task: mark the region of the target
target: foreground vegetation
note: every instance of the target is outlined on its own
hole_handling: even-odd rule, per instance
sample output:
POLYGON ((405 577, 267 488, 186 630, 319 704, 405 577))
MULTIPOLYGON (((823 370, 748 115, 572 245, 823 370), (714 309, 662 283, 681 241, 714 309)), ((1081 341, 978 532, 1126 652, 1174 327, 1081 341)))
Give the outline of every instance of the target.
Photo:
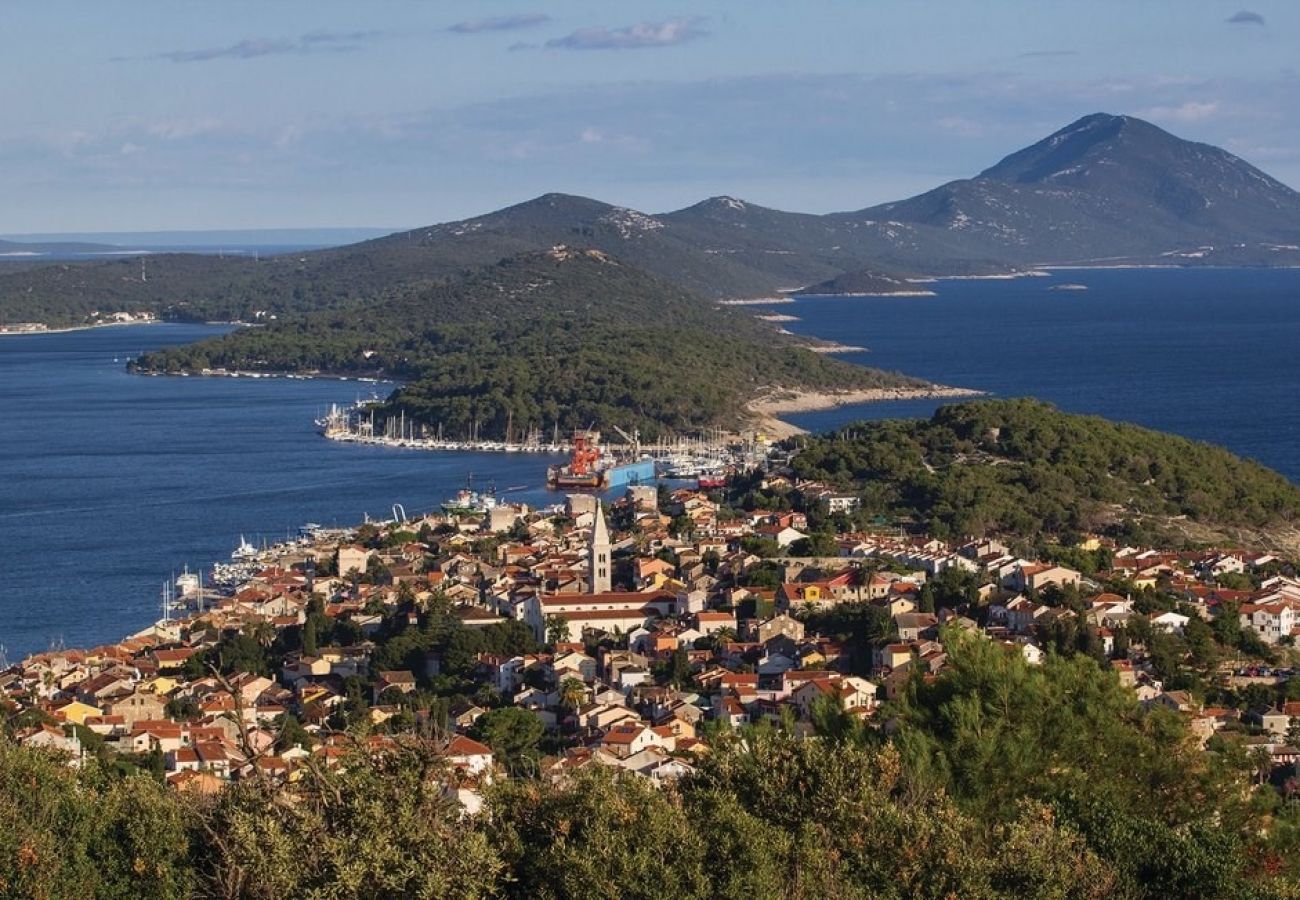
POLYGON ((509 425, 517 436, 529 427, 571 429, 596 423, 655 432, 735 423, 745 403, 765 387, 847 388, 921 386, 917 380, 828 359, 794 344, 746 314, 729 312, 594 251, 554 251, 511 258, 454 282, 397 290, 379 302, 364 307, 285 318, 266 328, 242 330, 223 338, 146 355, 134 364, 139 371, 174 372, 213 368, 384 376, 407 382, 379 413, 444 427, 448 435, 504 436, 509 425))
POLYGON ((0 744, 0 894, 7 897, 516 897, 520 898, 917 897, 1298 897, 1300 806, 1250 789, 1250 762, 1229 749, 1202 753, 1175 712, 1141 709, 1133 694, 1087 656, 1051 657, 1040 667, 979 636, 948 634, 951 666, 930 684, 918 681, 881 715, 882 729, 864 727, 831 705, 814 717, 819 736, 798 738, 791 723, 769 722, 716 736, 692 776, 672 788, 591 766, 558 783, 532 777, 503 780, 487 790, 486 811, 465 817, 448 788, 456 782, 430 741, 402 738, 370 753, 361 731, 339 767, 313 763, 287 788, 253 776, 209 798, 169 790, 146 773, 118 779, 92 762, 79 775, 50 754, 0 744))
POLYGON ((1179 517, 1216 526, 1278 527, 1300 521, 1300 489, 1277 473, 1211 445, 1095 417, 1066 414, 1035 400, 974 401, 941 407, 929 421, 891 421, 856 424, 826 435, 801 439, 802 449, 794 463, 798 476, 829 481, 861 495, 863 516, 911 517, 936 537, 1000 533, 1028 537, 1105 530, 1148 517, 1166 521, 1179 517))

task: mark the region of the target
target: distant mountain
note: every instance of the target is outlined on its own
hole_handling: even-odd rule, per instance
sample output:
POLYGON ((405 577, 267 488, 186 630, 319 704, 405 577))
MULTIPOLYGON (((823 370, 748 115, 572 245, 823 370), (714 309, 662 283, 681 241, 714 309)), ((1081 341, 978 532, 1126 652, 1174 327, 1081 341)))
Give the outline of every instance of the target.
POLYGON ((251 260, 171 254, 150 257, 146 279, 135 260, 48 266, 12 262, 0 268, 0 320, 76 324, 93 312, 147 310, 168 318, 249 320, 376 303, 395 291, 458 280, 503 258, 565 244, 599 250, 704 298, 752 298, 799 290, 849 293, 912 292, 907 277, 1006 273, 1046 264, 1300 265, 1300 194, 1224 150, 1180 139, 1132 116, 1090 115, 966 180, 956 181, 911 198, 847 213, 820 215, 783 212, 722 195, 674 212, 652 215, 582 197, 552 193, 482 216, 406 231, 336 248, 251 260))
POLYGON ((734 220, 709 224, 698 211, 725 202, 721 197, 677 213, 656 216, 578 196, 553 193, 479 217, 399 233, 334 253, 344 256, 356 250, 392 265, 418 264, 426 271, 450 273, 469 265, 485 265, 510 254, 565 244, 599 249, 704 296, 725 297, 759 296, 835 274, 842 268, 834 262, 819 258, 818 248, 828 244, 824 234, 805 235, 800 228, 820 218, 744 205, 743 224, 734 220), (755 220, 776 222, 761 230, 751 226, 755 220))
POLYGON ((925 269, 927 258, 996 260, 1008 264, 1131 261, 1294 263, 1300 243, 1300 194, 1223 149, 1180 139, 1133 116, 1089 115, 1033 145, 1009 156, 972 179, 953 182, 909 199, 836 217, 846 221, 890 219, 913 233, 915 255, 898 260, 910 268, 925 269))

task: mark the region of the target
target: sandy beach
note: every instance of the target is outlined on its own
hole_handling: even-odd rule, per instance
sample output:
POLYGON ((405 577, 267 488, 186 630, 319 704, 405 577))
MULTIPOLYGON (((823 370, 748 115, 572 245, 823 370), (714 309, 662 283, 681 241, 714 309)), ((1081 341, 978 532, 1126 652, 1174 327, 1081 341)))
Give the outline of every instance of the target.
POLYGON ((915 388, 879 388, 842 391, 781 390, 758 398, 747 404, 747 410, 753 415, 756 428, 771 437, 784 438, 806 432, 779 418, 779 414, 820 410, 848 405, 899 400, 944 398, 966 398, 984 396, 982 391, 939 385, 915 388))

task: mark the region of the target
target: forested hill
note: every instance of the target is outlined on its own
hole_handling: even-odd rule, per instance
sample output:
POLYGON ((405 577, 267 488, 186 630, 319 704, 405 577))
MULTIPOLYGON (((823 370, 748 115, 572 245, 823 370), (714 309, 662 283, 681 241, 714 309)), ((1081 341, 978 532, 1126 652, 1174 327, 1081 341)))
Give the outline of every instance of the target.
POLYGON ((923 382, 830 359, 802 347, 750 315, 721 308, 595 250, 555 249, 510 258, 453 282, 397 289, 367 307, 286 317, 266 327, 240 330, 225 337, 147 355, 135 362, 138 371, 165 373, 210 368, 384 376, 406 381, 387 407, 460 436, 476 425, 480 434, 502 436, 509 422, 518 434, 529 427, 569 429, 596 422, 655 433, 739 422, 745 403, 766 388, 921 387, 923 382))
POLYGON ((1182 521, 1217 529, 1243 529, 1266 542, 1269 530, 1292 533, 1300 517, 1300 489, 1278 473, 1213 446, 1127 424, 1060 412, 1048 404, 1032 400, 973 401, 941 407, 930 419, 856 424, 829 435, 804 439, 794 463, 799 476, 828 480, 861 493, 867 513, 912 517, 938 536, 984 535, 993 532, 1029 536, 1101 529, 1129 519, 1145 520, 1160 527, 1178 527, 1182 521))
POLYGON ((341 247, 256 260, 177 254, 138 259, 83 263, 0 265, 0 322, 37 321, 65 325, 87 322, 92 312, 147 311, 165 318, 255 320, 277 315, 361 305, 396 287, 442 281, 509 256, 565 244, 599 249, 689 291, 717 298, 758 297, 813 287, 828 291, 904 293, 914 290, 906 276, 1004 273, 1043 263, 1300 265, 1300 194, 1222 149, 1187 141, 1133 117, 1098 114, 1079 120, 978 174, 907 199, 851 212, 815 215, 774 210, 731 197, 717 196, 672 213, 650 214, 588 198, 551 193, 490 213, 341 247))

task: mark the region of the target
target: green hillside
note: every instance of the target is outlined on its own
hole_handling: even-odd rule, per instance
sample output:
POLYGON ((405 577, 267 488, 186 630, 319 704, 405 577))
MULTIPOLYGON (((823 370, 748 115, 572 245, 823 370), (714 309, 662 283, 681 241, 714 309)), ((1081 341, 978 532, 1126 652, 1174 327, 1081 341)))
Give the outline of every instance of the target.
POLYGON ((1267 528, 1285 526, 1300 520, 1300 488, 1273 471, 1211 445, 1095 417, 1065 414, 1042 402, 1021 399, 962 403, 941 407, 930 420, 860 423, 824 436, 805 439, 794 466, 802 477, 825 479, 860 493, 866 513, 913 517, 938 536, 981 535, 994 532, 1032 536, 1098 528, 1132 515, 1169 521, 1181 517, 1213 527, 1267 528))
POLYGON ((570 429, 594 422, 653 432, 738 423, 745 403, 765 387, 854 388, 925 385, 918 380, 848 364, 811 352, 750 315, 723 309, 597 251, 558 249, 509 258, 455 282, 396 289, 366 307, 286 317, 264 328, 244 329, 221 338, 147 355, 134 363, 139 371, 166 373, 209 368, 382 376, 406 382, 385 407, 460 436, 476 426, 481 435, 503 436, 508 423, 518 432, 529 427, 570 429))

